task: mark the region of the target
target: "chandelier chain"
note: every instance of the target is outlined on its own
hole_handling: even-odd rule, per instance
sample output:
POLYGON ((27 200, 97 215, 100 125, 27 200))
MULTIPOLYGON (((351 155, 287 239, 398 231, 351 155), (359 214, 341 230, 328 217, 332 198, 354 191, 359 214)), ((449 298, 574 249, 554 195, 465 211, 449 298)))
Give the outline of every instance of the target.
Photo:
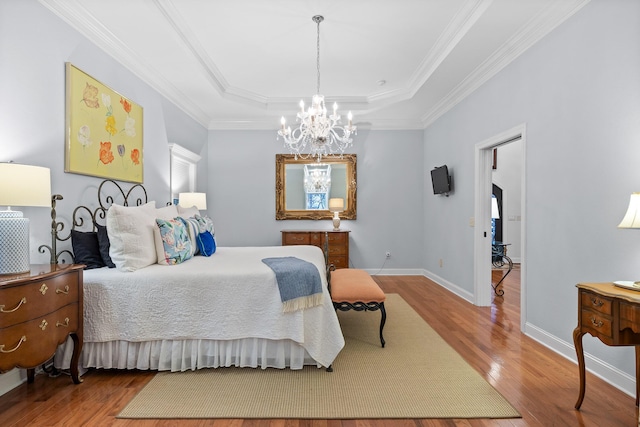
POLYGON ((323 18, 324 17, 319 16, 315 16, 313 21, 316 21, 317 25, 317 80, 317 89, 316 93, 318 94, 322 93, 320 91, 320 23, 322 22, 323 18))

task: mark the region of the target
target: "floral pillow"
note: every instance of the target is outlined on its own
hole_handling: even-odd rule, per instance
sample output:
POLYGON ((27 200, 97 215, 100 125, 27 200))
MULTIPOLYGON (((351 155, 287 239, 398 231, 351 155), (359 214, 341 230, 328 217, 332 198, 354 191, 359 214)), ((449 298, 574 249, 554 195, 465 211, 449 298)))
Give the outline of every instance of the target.
POLYGON ((181 263, 191 258, 193 254, 191 243, 187 230, 183 222, 177 218, 168 220, 156 219, 158 230, 156 234, 156 250, 159 264, 169 265, 173 265, 181 263))

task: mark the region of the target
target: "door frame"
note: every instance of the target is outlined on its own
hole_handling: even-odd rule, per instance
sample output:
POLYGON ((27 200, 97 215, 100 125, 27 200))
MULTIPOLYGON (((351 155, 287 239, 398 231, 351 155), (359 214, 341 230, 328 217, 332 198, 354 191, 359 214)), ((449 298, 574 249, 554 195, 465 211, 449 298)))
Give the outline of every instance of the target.
POLYGON ((501 145, 520 140, 522 141, 521 197, 521 304, 520 326, 523 331, 526 317, 526 195, 526 122, 475 144, 475 181, 474 216, 474 304, 478 306, 491 306, 493 289, 491 285, 491 212, 492 174, 493 149, 501 145))

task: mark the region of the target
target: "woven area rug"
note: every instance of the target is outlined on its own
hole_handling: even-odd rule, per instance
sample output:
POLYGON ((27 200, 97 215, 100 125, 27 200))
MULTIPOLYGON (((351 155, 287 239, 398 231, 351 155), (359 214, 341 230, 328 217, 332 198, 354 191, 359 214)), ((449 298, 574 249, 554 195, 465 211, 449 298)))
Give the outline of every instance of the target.
POLYGON ((359 419, 382 418, 513 418, 521 416, 505 399, 470 366, 397 294, 387 294, 387 321, 384 331, 386 346, 381 348, 378 336, 380 312, 338 312, 346 343, 345 347, 334 362, 332 373, 312 366, 296 371, 291 370, 238 368, 204 369, 193 372, 158 373, 120 413, 118 418, 244 418, 359 419))

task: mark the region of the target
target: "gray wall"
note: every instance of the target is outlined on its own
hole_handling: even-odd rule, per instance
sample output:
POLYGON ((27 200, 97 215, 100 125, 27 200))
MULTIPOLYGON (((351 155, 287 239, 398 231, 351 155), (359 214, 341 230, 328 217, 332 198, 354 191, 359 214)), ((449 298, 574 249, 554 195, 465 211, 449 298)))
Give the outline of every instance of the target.
MULTIPOLYGON (((350 153, 357 153, 357 220, 342 220, 340 227, 351 230, 350 251, 351 265, 376 272, 383 266, 387 249, 393 255, 384 266, 385 272, 420 270, 422 247, 422 197, 424 182, 422 159, 423 137, 421 131, 372 131, 360 130, 350 153)), ((275 153, 284 153, 282 141, 277 141, 275 131, 209 131, 209 147, 208 210, 216 226, 216 239, 220 246, 280 245, 282 229, 332 229, 332 221, 295 220, 275 221, 275 153)))
MULTIPOLYGON (((640 237, 635 231, 615 229, 626 210, 630 193, 640 190, 640 119, 640 2, 629 0, 594 0, 542 40, 425 131, 425 165, 448 163, 456 174, 456 191, 449 199, 435 197, 425 192, 425 255, 422 265, 465 290, 473 291, 473 230, 467 222, 474 214, 474 144, 526 122, 526 253, 527 332, 569 356, 574 356, 572 334, 577 322, 576 283, 621 280, 637 280, 640 276, 640 237), (437 268, 437 260, 445 257, 444 269, 437 268)), ((586 336, 585 351, 629 375, 634 375, 633 349, 610 348, 586 336)))
MULTIPOLYGON (((169 142, 176 142, 193 151, 206 157, 207 131, 150 87, 34 0, 18 1, 0 1, 0 115, 2 122, 0 129, 0 160, 49 167, 51 172, 52 191, 63 195, 64 200, 58 203, 60 218, 68 219, 71 208, 79 203, 95 201, 96 187, 102 179, 76 174, 64 173, 65 120, 65 62, 69 62, 142 106, 144 114, 144 183, 150 197, 160 205, 169 201, 169 142), (24 31, 26 23, 32 30, 24 31)), ((48 262, 48 257, 37 252, 39 245, 50 241, 50 211, 42 208, 21 208, 31 223, 31 262, 48 262)), ((206 191, 206 163, 199 170, 199 191, 206 191)))
MULTIPOLYGON (((82 175, 64 173, 65 119, 65 62, 69 62, 142 106, 144 110, 144 183, 149 192, 149 197, 159 204, 167 203, 169 196, 169 142, 176 142, 206 158, 207 131, 130 72, 34 0, 2 0, 0 7, 0 160, 50 167, 52 191, 63 195, 64 199, 58 203, 58 220, 66 221, 65 234, 69 229, 69 221, 72 209, 80 203, 95 202, 96 191, 101 179, 82 175)), ((30 239, 31 263, 49 263, 49 255, 38 253, 37 248, 42 244, 49 244, 51 216, 48 208, 20 208, 30 220, 30 239)), ((0 376, 0 394, 14 386, 20 378, 16 370, 0 376)), ((199 191, 206 191, 206 163, 200 168, 199 191)))

